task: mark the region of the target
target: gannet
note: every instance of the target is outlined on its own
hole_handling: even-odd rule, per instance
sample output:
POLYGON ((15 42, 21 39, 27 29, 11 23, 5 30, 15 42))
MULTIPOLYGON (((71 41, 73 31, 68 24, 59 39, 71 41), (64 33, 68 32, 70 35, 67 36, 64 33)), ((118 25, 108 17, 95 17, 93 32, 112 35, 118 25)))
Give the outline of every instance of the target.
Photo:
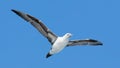
POLYGON ((46 58, 47 58, 53 55, 54 54, 58 53, 64 49, 64 48, 69 46, 84 45, 93 45, 94 46, 103 45, 100 41, 92 39, 88 39, 78 40, 69 40, 72 35, 71 33, 67 33, 63 36, 62 37, 58 36, 52 32, 51 31, 51 30, 44 25, 41 21, 34 17, 30 15, 17 10, 12 9, 12 11, 22 18, 28 22, 30 22, 43 36, 46 37, 51 44, 52 45, 51 49, 46 56, 46 58))

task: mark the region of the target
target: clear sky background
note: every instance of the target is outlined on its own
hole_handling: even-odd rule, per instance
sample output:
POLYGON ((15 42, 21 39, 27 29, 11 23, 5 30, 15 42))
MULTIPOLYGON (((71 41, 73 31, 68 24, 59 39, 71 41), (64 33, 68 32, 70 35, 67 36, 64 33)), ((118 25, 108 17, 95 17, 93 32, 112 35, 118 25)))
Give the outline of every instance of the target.
POLYGON ((0 26, 0 68, 120 68, 120 16, 120 0, 1 0, 0 3, 0 17, 1 19, 0 26), (74 35, 70 38, 73 39, 83 39, 90 38, 95 39, 101 41, 105 45, 101 46, 82 46, 70 47, 66 48, 61 52, 47 59, 45 57, 46 55, 49 51, 51 47, 50 43, 31 25, 27 22, 22 19, 12 12, 11 9, 15 9, 29 14, 43 21, 45 25, 51 29, 54 33, 62 37, 65 33, 69 32, 73 34, 74 35))

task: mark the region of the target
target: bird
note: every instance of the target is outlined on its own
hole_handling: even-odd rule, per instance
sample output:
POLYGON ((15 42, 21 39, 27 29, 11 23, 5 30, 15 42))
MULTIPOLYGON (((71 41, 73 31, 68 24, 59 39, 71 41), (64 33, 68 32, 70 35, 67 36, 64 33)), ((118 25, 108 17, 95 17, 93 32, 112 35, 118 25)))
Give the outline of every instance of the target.
POLYGON ((36 18, 30 15, 17 10, 11 9, 12 13, 13 12, 25 20, 33 25, 43 36, 47 38, 47 39, 50 43, 52 45, 50 51, 47 53, 46 58, 47 58, 62 51, 64 48, 71 46, 76 46, 80 45, 78 46, 89 45, 96 46, 103 45, 103 43, 97 40, 91 39, 86 39, 80 40, 82 39, 78 40, 70 40, 70 37, 73 35, 71 33, 67 33, 62 36, 58 36, 55 34, 47 27, 39 20, 36 18))

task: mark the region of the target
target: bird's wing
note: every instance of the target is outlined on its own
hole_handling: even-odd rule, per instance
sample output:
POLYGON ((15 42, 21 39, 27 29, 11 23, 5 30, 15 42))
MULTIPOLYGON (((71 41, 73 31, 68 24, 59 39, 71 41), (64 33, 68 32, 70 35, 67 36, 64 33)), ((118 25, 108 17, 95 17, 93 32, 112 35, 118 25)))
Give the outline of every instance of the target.
POLYGON ((54 33, 53 33, 40 21, 34 17, 29 15, 30 14, 26 14, 22 12, 16 10, 12 10, 12 11, 22 18, 28 22, 30 22, 42 35, 46 37, 51 44, 52 44, 56 41, 57 37, 54 33))
POLYGON ((91 39, 88 39, 84 40, 77 40, 69 41, 67 46, 71 46, 80 45, 94 45, 92 46, 102 45, 102 43, 96 40, 91 39))

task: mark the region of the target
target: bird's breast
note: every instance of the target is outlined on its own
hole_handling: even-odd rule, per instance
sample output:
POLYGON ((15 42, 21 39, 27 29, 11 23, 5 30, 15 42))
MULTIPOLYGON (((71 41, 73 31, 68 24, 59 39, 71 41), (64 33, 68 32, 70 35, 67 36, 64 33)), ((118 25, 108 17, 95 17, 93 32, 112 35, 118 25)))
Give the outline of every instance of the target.
POLYGON ((68 43, 68 40, 65 40, 61 38, 58 38, 55 43, 54 43, 50 52, 51 52, 51 54, 57 53, 61 51, 61 50, 65 48, 68 43))

